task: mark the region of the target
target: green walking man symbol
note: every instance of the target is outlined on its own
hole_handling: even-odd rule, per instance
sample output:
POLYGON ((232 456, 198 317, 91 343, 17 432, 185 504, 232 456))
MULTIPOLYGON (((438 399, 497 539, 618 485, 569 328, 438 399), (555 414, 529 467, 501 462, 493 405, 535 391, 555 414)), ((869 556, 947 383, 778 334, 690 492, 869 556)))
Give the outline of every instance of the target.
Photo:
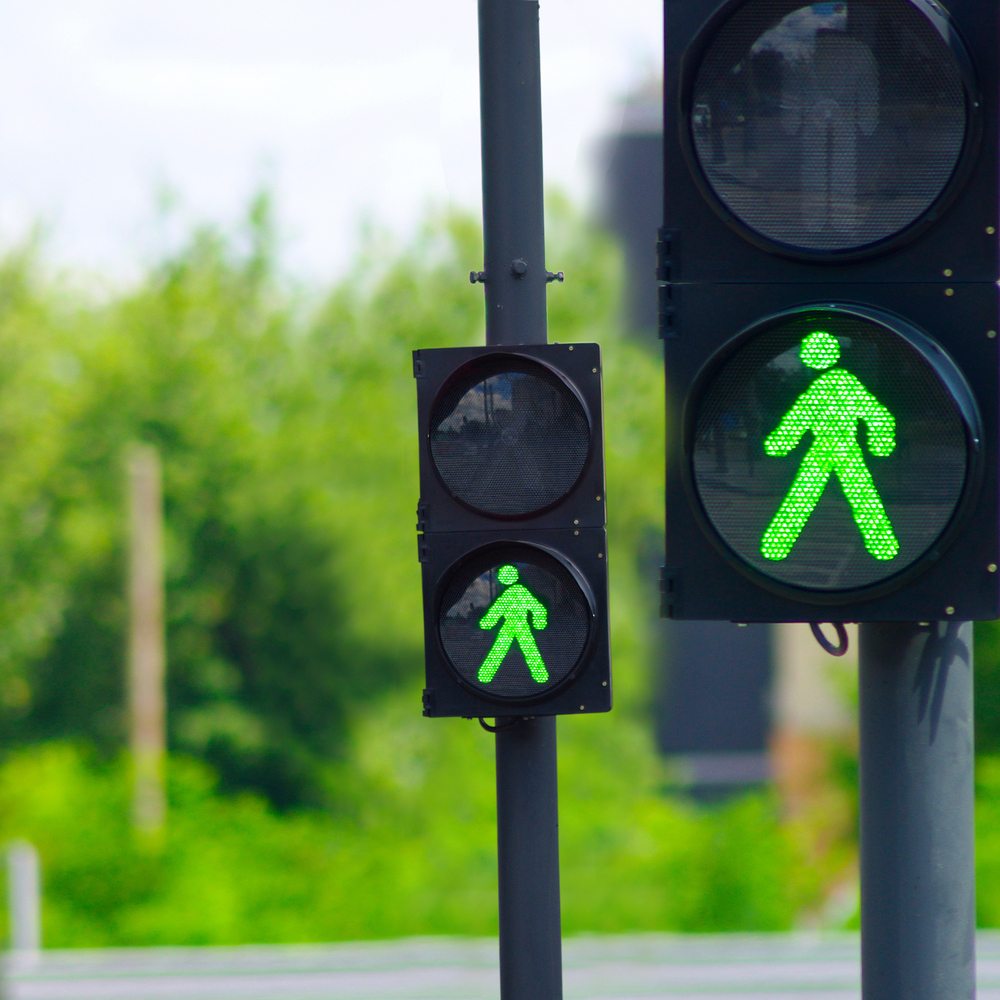
POLYGON ((798 398, 764 442, 764 451, 771 457, 788 455, 809 431, 814 437, 793 482, 761 540, 761 554, 770 561, 786 559, 819 502, 832 475, 838 478, 868 553, 877 560, 889 561, 899 553, 899 544, 858 442, 858 422, 866 424, 868 447, 874 456, 887 457, 895 448, 895 417, 851 372, 835 366, 840 358, 840 345, 828 331, 814 331, 803 340, 799 355, 804 365, 822 372, 798 398))
POLYGON ((502 618, 503 623, 490 650, 478 671, 478 679, 482 684, 491 682, 514 642, 517 642, 533 679, 539 683, 547 682, 549 675, 531 630, 545 630, 548 622, 547 610, 528 588, 519 582, 519 573, 515 566, 506 563, 497 570, 497 578, 506 588, 489 607, 479 622, 480 629, 492 630, 502 618))

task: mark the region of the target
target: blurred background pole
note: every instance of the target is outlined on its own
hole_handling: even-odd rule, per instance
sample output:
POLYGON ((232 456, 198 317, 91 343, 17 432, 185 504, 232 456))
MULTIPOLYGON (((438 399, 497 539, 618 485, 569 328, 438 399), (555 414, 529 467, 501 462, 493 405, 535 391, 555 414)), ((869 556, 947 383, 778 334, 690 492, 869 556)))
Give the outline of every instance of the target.
POLYGON ((36 957, 41 947, 40 867, 38 854, 34 846, 26 842, 18 841, 10 844, 7 849, 8 906, 10 930, 10 949, 18 959, 36 957))
POLYGON ((134 775, 133 821, 138 830, 154 834, 163 828, 166 810, 164 786, 165 726, 165 672, 161 477, 158 453, 150 446, 136 444, 131 447, 127 458, 130 532, 129 580, 128 584, 129 612, 128 689, 131 749, 134 775))
MULTIPOLYGON (((484 272, 472 277, 485 282, 487 345, 546 343, 546 307, 539 26, 539 4, 533 0, 479 0, 479 30, 484 244, 484 272)), ((501 997, 505 1000, 558 1000, 562 997, 561 936, 558 855, 558 815, 555 718, 502 721, 496 735, 501 997)))
POLYGON ((861 624, 859 631, 862 971, 863 1000, 968 1000, 975 995, 975 933, 972 628, 971 622, 939 622, 921 625, 913 623, 861 624))

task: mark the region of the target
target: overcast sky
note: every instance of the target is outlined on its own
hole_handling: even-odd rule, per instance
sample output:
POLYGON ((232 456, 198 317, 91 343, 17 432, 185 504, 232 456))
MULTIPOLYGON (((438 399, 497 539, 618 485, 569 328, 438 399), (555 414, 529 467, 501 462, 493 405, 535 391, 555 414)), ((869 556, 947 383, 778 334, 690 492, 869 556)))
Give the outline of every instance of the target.
MULTIPOLYGON (((266 184, 275 195, 285 241, 285 264, 312 277, 332 276, 345 268, 363 217, 405 233, 430 205, 456 203, 480 211, 476 0, 239 0, 23 0, 4 4, 4 29, 0 49, 0 243, 7 246, 38 219, 51 229, 50 252, 59 262, 125 276, 156 251, 155 192, 169 188, 179 195, 183 218, 230 222, 244 209, 252 192, 266 184)), ((541 25, 546 181, 587 199, 596 181, 591 152, 598 137, 620 123, 620 97, 659 70, 662 0, 541 0, 541 25)))

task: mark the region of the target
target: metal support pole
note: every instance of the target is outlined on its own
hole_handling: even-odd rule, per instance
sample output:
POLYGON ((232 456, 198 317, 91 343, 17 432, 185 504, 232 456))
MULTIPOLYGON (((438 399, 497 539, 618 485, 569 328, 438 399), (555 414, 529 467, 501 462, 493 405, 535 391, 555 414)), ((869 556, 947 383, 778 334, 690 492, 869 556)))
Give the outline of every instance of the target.
POLYGON ((546 274, 544 247, 543 181, 539 30, 539 5, 537 0, 479 0, 479 28, 483 211, 487 344, 503 345, 546 342, 546 274))
POLYGON ((556 718, 551 718, 518 720, 514 725, 497 732, 496 741, 501 998, 505 1000, 559 1000, 562 996, 561 940, 556 759, 556 718))
MULTIPOLYGON (((493 346, 546 342, 546 271, 545 267, 539 29, 539 6, 536 0, 479 0, 479 29, 484 238, 484 272, 473 277, 484 282, 486 303, 486 343, 493 346)), ((555 718, 517 720, 501 726, 496 736, 501 997, 505 1000, 561 1000, 562 988, 555 718)))
POLYGON ((970 1000, 975 994, 975 904, 973 802, 972 626, 971 622, 940 622, 921 625, 910 623, 860 625, 860 728, 862 988, 863 1000, 970 1000))

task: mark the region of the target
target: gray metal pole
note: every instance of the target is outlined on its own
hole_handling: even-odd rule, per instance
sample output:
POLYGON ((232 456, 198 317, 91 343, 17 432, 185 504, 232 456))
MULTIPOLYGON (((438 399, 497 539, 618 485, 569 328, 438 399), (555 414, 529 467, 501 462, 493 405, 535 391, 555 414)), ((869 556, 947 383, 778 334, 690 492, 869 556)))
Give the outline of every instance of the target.
POLYGON ((922 625, 910 623, 860 625, 860 726, 862 993, 864 1000, 968 1000, 975 995, 975 904, 973 803, 972 626, 970 622, 940 622, 922 625))
POLYGON ((521 720, 497 732, 496 743, 501 997, 505 1000, 560 1000, 563 994, 561 942, 555 717, 521 720))
POLYGON ((546 269, 544 259, 544 227, 539 25, 538 0, 479 0, 479 25, 482 169, 487 344, 508 345, 546 342, 546 269))
MULTIPOLYGON (((545 267, 539 26, 539 4, 534 0, 479 0, 479 29, 484 239, 484 272, 476 277, 485 282, 487 345, 546 343, 546 271, 545 267)), ((500 967, 501 997, 505 1000, 559 1000, 562 996, 561 939, 555 718, 502 721, 496 735, 500 967)))

